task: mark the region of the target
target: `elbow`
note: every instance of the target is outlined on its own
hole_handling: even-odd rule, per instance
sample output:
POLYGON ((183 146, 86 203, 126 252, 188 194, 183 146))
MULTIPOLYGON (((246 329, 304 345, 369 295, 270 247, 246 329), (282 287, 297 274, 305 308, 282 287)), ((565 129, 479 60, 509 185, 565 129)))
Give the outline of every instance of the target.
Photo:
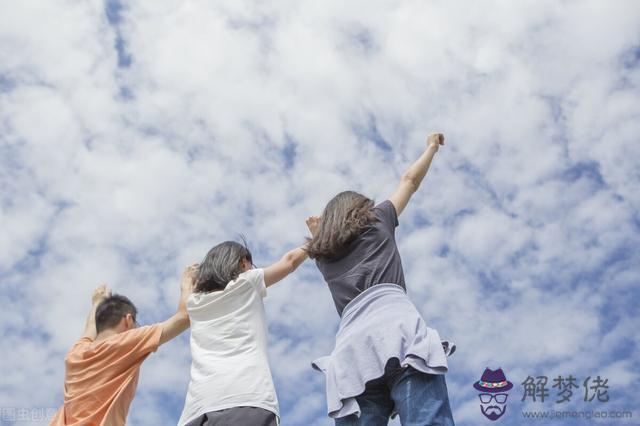
POLYGON ((297 264, 296 259, 294 255, 290 253, 288 253, 283 257, 283 261, 285 265, 287 273, 288 274, 294 272, 298 265, 297 264))
POLYGON ((415 177, 409 174, 403 174, 401 178, 401 184, 407 187, 411 192, 411 193, 415 193, 419 187, 419 183, 415 177))
POLYGON ((185 311, 180 311, 176 314, 175 318, 177 323, 182 327, 186 329, 190 326, 190 321, 188 313, 185 311))
POLYGON ((297 267, 297 266, 293 258, 290 258, 286 259, 286 266, 287 274, 294 272, 297 267))

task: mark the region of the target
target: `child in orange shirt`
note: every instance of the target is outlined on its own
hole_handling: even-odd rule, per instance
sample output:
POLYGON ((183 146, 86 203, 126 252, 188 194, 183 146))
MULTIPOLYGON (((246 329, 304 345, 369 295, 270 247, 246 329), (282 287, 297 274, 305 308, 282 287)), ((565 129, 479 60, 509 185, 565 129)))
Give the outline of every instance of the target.
POLYGON ((112 295, 106 285, 101 285, 95 289, 92 299, 92 310, 88 318, 83 336, 74 344, 65 357, 64 403, 49 424, 54 426, 81 425, 124 425, 137 386, 140 366, 150 353, 155 352, 159 346, 177 336, 189 327, 189 319, 186 310, 186 301, 192 291, 198 265, 191 265, 185 269, 182 276, 180 302, 176 313, 166 321, 148 326, 138 327, 136 320, 137 310, 129 299, 120 295, 112 295))

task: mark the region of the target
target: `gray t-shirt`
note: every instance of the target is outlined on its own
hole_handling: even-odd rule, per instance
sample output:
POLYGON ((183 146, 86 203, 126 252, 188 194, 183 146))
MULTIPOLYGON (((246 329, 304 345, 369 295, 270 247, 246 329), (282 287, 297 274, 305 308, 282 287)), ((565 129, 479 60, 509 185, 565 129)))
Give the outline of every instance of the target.
POLYGON ((374 207, 374 214, 378 221, 373 222, 363 233, 350 243, 344 256, 336 261, 316 261, 317 266, 328 285, 338 312, 340 316, 345 306, 359 294, 374 285, 384 283, 396 284, 406 289, 401 261, 395 240, 395 228, 398 224, 397 214, 394 205, 387 200, 374 207))

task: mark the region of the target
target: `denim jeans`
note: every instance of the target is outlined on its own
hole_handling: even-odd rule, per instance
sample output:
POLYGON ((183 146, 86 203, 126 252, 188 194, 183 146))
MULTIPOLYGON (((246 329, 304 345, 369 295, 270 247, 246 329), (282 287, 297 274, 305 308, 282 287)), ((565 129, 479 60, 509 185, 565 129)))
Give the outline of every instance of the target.
POLYGON ((335 426, 370 426, 387 425, 395 406, 403 426, 425 426, 429 425, 454 426, 444 375, 434 375, 421 372, 411 367, 401 368, 397 359, 393 359, 388 362, 383 376, 367 383, 364 393, 356 397, 361 411, 360 418, 355 414, 335 419, 335 426))

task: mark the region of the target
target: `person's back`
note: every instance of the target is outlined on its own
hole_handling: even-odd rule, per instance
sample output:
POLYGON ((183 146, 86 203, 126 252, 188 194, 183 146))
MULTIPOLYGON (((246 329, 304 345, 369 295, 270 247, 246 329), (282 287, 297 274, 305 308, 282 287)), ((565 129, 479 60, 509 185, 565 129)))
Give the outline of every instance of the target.
POLYGON ((190 340, 193 362, 191 368, 191 377, 184 410, 179 423, 184 424, 206 411, 216 411, 238 406, 258 407, 278 415, 278 402, 269 367, 267 352, 267 332, 265 312, 262 300, 266 295, 263 269, 251 269, 239 275, 235 280, 231 281, 223 291, 193 294, 189 300, 187 306, 191 323, 191 336, 190 340))
POLYGON ((85 424, 100 425, 124 424, 138 381, 140 366, 150 353, 155 351, 159 345, 162 328, 157 324, 131 330, 111 336, 103 341, 95 342, 88 337, 83 337, 70 349, 65 358, 65 373, 64 406, 59 410, 52 424, 58 425, 85 424))
POLYGON ((200 266, 194 292, 188 300, 187 307, 191 323, 191 352, 192 356, 191 377, 179 425, 197 426, 240 425, 255 425, 274 426, 278 424, 278 403, 269 365, 267 351, 267 328, 263 299, 267 293, 267 287, 277 282, 296 269, 308 255, 301 247, 284 254, 281 260, 263 269, 253 269, 251 253, 244 245, 231 241, 226 241, 212 248, 200 266))
POLYGON ((341 258, 334 260, 318 259, 315 263, 322 274, 330 289, 337 310, 340 315, 347 304, 359 294, 376 284, 385 283, 396 284, 405 289, 405 280, 400 256, 395 241, 395 228, 398 224, 397 214, 393 205, 388 199, 372 208, 373 219, 365 230, 349 243, 341 258))
POLYGON ((455 351, 455 346, 441 341, 437 330, 427 326, 419 311, 407 295, 402 265, 395 241, 395 228, 398 224, 398 218, 425 176, 433 157, 444 140, 442 134, 432 134, 427 141, 427 148, 404 174, 395 192, 386 200, 376 206, 372 200, 354 191, 344 191, 333 197, 326 205, 321 216, 310 217, 307 223, 313 236, 308 245, 309 258, 314 259, 328 286, 341 319, 334 349, 330 355, 316 359, 312 364, 314 368, 324 373, 326 382, 327 414, 334 419, 337 426, 374 425, 386 425, 391 415, 398 414, 402 424, 440 424, 450 426, 454 424, 449 403, 444 374, 448 371, 447 356, 455 351))

